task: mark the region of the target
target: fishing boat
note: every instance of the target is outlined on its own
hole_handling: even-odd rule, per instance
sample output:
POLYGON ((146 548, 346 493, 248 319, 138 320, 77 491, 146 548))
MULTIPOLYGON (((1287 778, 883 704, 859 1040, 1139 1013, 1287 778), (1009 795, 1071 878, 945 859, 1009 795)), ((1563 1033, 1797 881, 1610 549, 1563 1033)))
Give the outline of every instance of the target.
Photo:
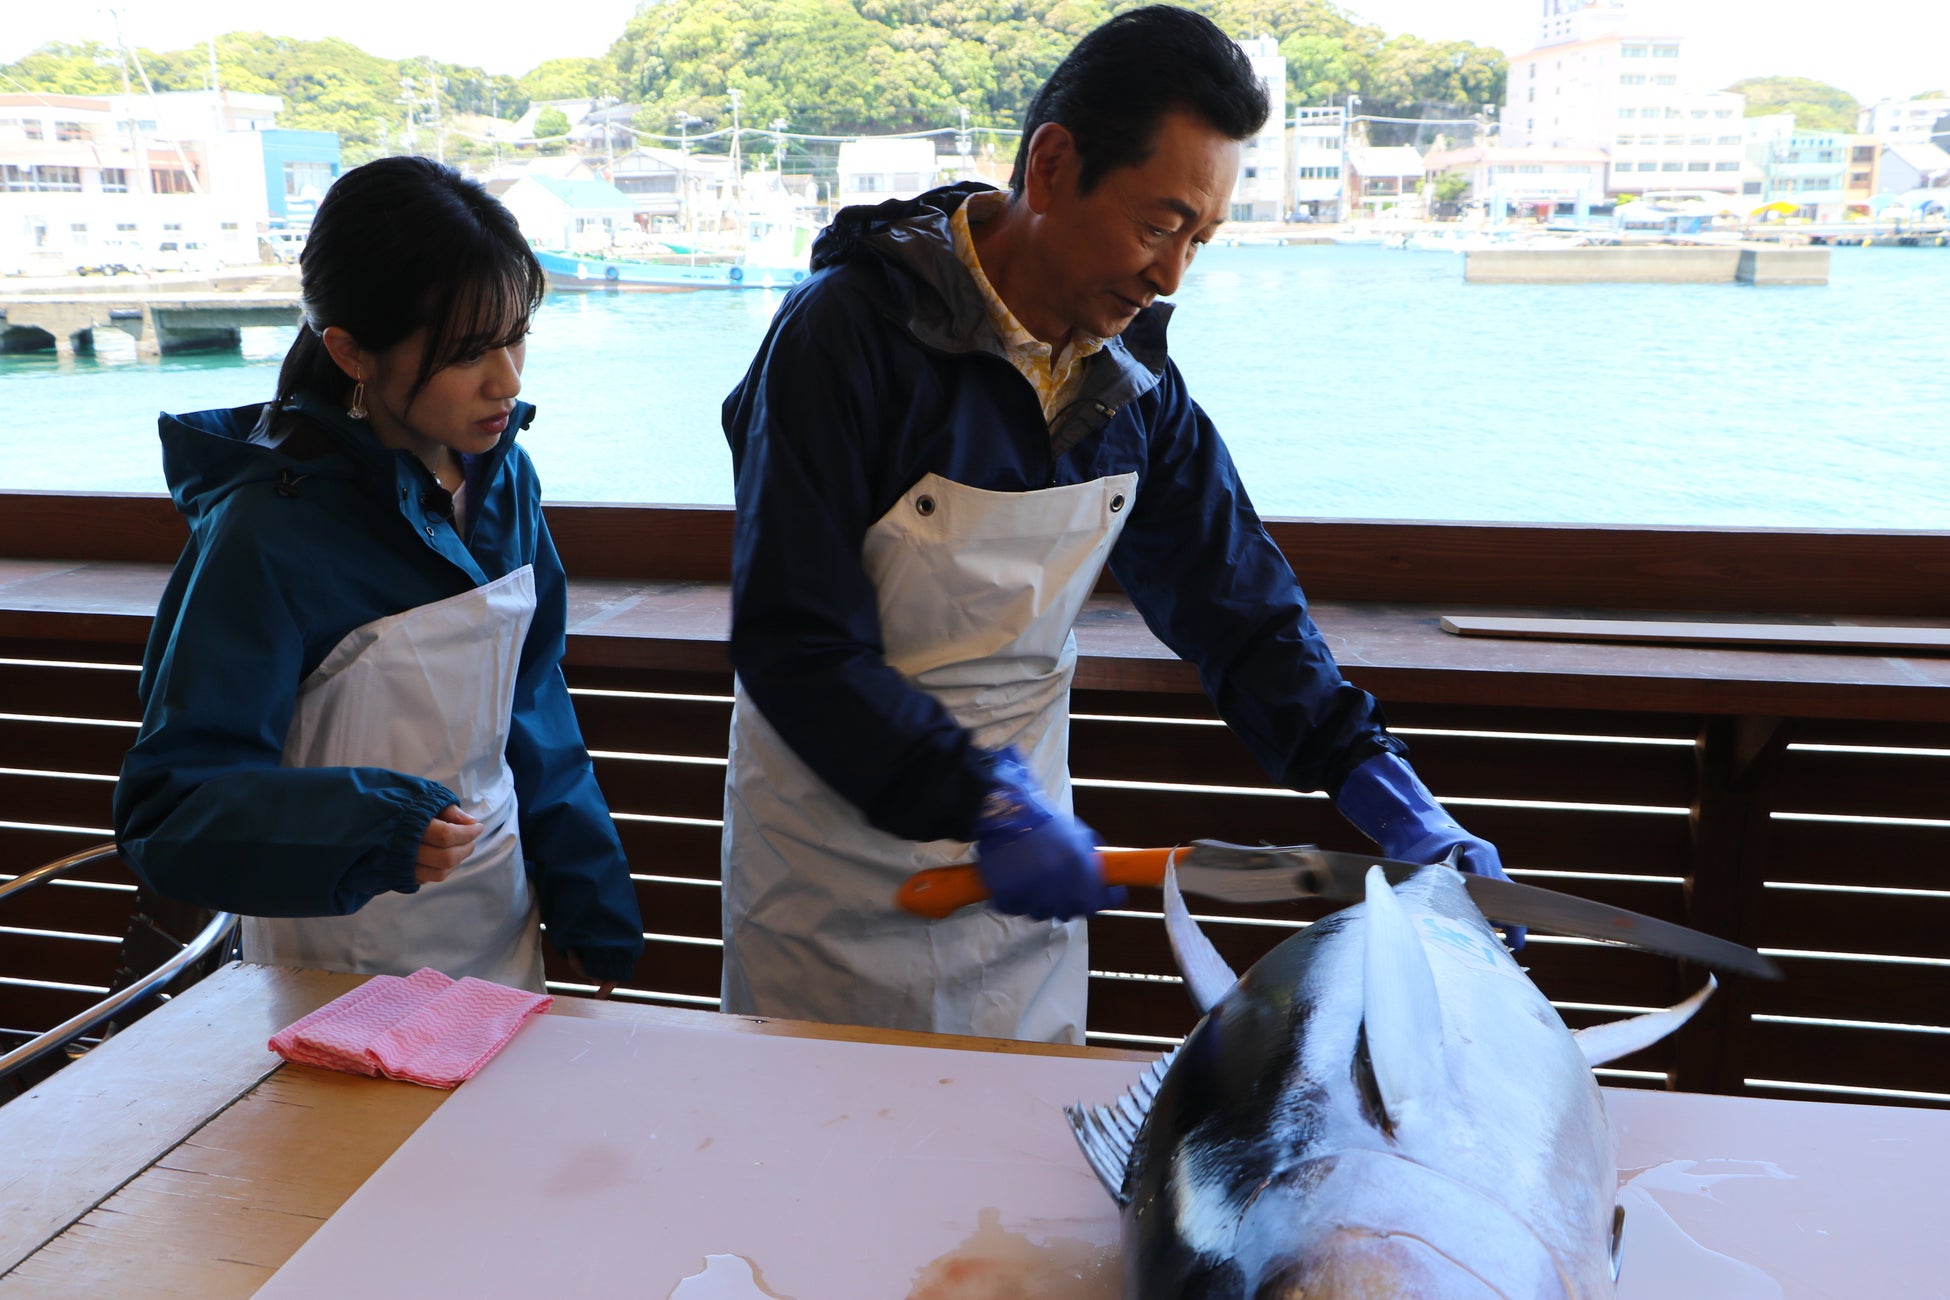
POLYGON ((805 279, 809 271, 804 261, 798 263, 744 260, 659 259, 637 256, 590 255, 539 249, 535 253, 552 288, 576 290, 676 292, 717 289, 785 289, 805 279))

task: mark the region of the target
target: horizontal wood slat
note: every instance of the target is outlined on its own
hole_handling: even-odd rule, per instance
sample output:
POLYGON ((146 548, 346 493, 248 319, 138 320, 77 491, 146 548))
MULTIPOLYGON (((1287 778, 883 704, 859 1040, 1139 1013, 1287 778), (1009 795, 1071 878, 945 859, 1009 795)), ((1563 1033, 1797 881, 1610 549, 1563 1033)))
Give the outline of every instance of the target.
POLYGON ((1898 896, 1771 888, 1762 890, 1757 906, 1742 928, 1748 940, 1766 946, 1819 951, 1871 953, 1950 960, 1950 891, 1935 897, 1914 895, 1898 896))
POLYGON ((598 758, 594 760, 596 775, 611 811, 715 819, 723 814, 725 769, 722 763, 701 764, 659 761, 652 759, 598 758))
POLYGON ((722 934, 720 890, 715 884, 676 884, 638 880, 635 893, 646 932, 716 939, 722 934))
POLYGON ((1795 722, 1792 737, 1793 743, 1950 750, 1950 729, 1939 723, 1837 719, 1800 719, 1795 722))
POLYGON ((35 664, 0 663, 0 713, 41 717, 58 716, 140 722, 140 708, 137 693, 138 674, 123 669, 82 667, 48 667, 35 664))
POLYGON ((574 699, 586 746, 591 750, 723 758, 727 750, 731 712, 731 703, 707 699, 636 698, 613 695, 604 696, 576 695, 574 699))
POLYGON ((1950 1001, 1950 967, 1786 956, 1775 957, 1786 978, 1780 982, 1751 981, 1743 985, 1753 1014, 1761 1013, 1890 1023, 1941 1024, 1950 1001))
MULTIPOLYGON (((1885 888, 1950 889, 1950 826, 1915 826, 1774 819, 1767 828, 1766 876, 1772 880, 1860 885, 1885 888)), ((1949 807, 1943 820, 1950 821, 1949 807)))
POLYGON ((107 994, 0 983, 0 1029, 22 1032, 31 1037, 54 1027, 100 1002, 107 994))
POLYGON ((26 721, 0 717, 0 766, 40 770, 114 776, 119 772, 123 756, 138 734, 136 724, 93 725, 48 721, 26 721))
POLYGON ((0 900, 0 925, 23 929, 35 929, 121 937, 134 907, 136 892, 129 890, 94 888, 54 881, 0 900))
MULTIPOLYGON (((0 977, 28 980, 43 980, 58 983, 109 986, 119 963, 119 942, 104 942, 39 935, 0 932, 0 977)), ((6 908, 0 905, 0 927, 9 925, 6 908)), ((6 985, 0 983, 0 1000, 4 1000, 6 985)))
POLYGON ((684 696, 717 696, 729 698, 733 692, 733 676, 725 672, 697 672, 635 668, 619 668, 569 663, 564 668, 565 678, 571 690, 602 689, 657 693, 684 696))
POLYGON ((107 832, 112 825, 112 801, 114 784, 109 781, 66 777, 0 773, 0 821, 87 828, 107 832))
MULTIPOLYGON (((105 841, 105 836, 87 832, 35 830, 16 828, 0 828, 0 876, 12 877, 38 866, 92 847, 105 841)), ((124 881, 133 879, 117 861, 101 867, 82 868, 72 879, 108 879, 124 881)))
POLYGON ((620 818, 615 824, 632 870, 639 874, 662 875, 717 882, 721 874, 721 830, 715 825, 709 826, 637 821, 620 818))
POLYGON ((1761 1022, 1750 1025, 1744 1037, 1742 1065, 1747 1076, 1792 1081, 1950 1093, 1950 1032, 1929 1033, 1761 1022))
POLYGON ((1950 757, 1822 751, 1791 749, 1782 755, 1769 785, 1770 804, 1774 811, 1938 819, 1950 818, 1950 802, 1943 793, 1950 789, 1950 757))

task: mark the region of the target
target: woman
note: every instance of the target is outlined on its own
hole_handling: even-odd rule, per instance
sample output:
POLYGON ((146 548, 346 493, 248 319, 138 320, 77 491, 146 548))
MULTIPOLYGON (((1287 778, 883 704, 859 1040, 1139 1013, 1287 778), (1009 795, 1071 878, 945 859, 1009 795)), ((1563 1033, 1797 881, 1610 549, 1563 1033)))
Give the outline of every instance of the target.
POLYGON ((538 929, 605 993, 628 974, 643 941, 632 881, 561 677, 566 611, 564 575, 543 520, 535 470, 514 439, 535 411, 517 400, 529 321, 545 279, 508 211, 478 185, 424 158, 386 158, 345 173, 321 203, 301 260, 305 320, 281 370, 274 403, 161 418, 165 472, 192 533, 159 607, 139 683, 145 718, 115 793, 116 832, 125 860, 160 893, 243 914, 246 960, 401 975, 423 967, 540 990, 542 958, 538 929))

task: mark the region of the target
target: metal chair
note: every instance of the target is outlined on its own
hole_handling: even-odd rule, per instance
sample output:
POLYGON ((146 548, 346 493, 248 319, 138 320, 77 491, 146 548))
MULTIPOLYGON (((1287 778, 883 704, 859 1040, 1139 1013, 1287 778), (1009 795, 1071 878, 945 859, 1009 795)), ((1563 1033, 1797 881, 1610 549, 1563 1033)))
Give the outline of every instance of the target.
MULTIPOLYGON (((235 913, 214 913, 159 898, 143 890, 122 943, 121 962, 111 992, 104 999, 0 1057, 0 1082, 34 1061, 65 1046, 100 1025, 132 1011, 131 1020, 149 1008, 140 1005, 199 964, 208 962, 214 952, 220 960, 238 924, 235 913), (172 928, 185 928, 207 915, 208 919, 187 943, 171 933, 172 928), (159 922, 157 915, 173 912, 178 915, 159 922)), ((0 885, 0 903, 14 895, 119 855, 116 845, 107 842, 42 865, 0 885)), ((197 979, 208 970, 193 971, 197 979)))

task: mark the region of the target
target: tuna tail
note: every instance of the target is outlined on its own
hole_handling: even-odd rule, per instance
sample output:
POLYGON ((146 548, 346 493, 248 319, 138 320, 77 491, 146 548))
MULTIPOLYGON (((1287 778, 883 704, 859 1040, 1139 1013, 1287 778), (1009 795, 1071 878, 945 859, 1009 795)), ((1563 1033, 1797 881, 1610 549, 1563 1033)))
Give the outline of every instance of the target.
POLYGON ((1656 1043, 1671 1034, 1687 1022, 1717 987, 1717 981, 1710 976, 1708 984, 1686 1000, 1671 1007, 1624 1020, 1589 1027, 1572 1033, 1588 1064, 1596 1066, 1618 1059, 1656 1043))
POLYGON ((1227 995, 1237 983, 1237 976, 1193 920, 1179 887, 1173 862, 1168 857, 1164 885, 1165 916, 1168 938, 1177 964, 1184 977, 1188 991, 1202 1016, 1227 995))
POLYGON ((1395 894, 1380 866, 1373 866, 1366 872, 1366 913, 1362 1027, 1376 1092, 1389 1130, 1398 1129, 1420 1102, 1446 1086, 1441 1010, 1433 972, 1418 929, 1395 894))
POLYGON ((1072 1133, 1103 1186, 1121 1207, 1131 1200, 1125 1189, 1126 1174, 1139 1133, 1155 1099, 1159 1087, 1179 1049, 1175 1048, 1153 1064, 1115 1104, 1086 1109, 1079 1103, 1064 1108, 1072 1133))

